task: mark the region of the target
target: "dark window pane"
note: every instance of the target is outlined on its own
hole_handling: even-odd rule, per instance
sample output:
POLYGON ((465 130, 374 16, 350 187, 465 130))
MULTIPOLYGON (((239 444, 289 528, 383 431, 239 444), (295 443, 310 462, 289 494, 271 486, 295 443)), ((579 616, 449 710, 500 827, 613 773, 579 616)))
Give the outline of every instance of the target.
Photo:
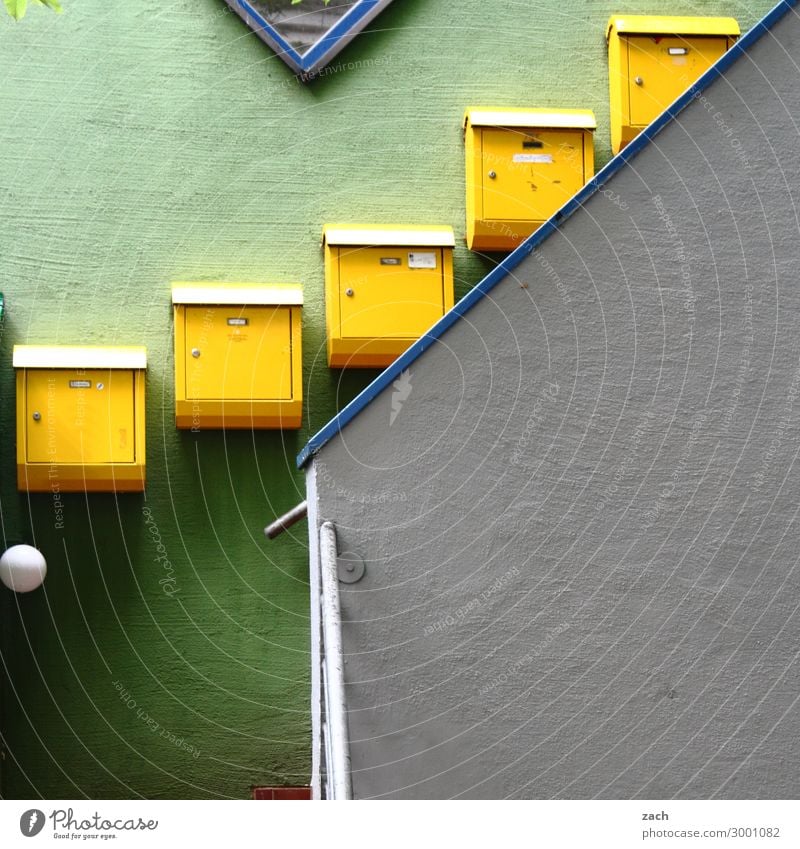
POLYGON ((249 0, 250 4, 274 27, 276 31, 300 53, 304 53, 318 41, 355 5, 357 0, 331 0, 327 6, 322 0, 302 0, 300 4, 293 5, 290 0, 249 0))

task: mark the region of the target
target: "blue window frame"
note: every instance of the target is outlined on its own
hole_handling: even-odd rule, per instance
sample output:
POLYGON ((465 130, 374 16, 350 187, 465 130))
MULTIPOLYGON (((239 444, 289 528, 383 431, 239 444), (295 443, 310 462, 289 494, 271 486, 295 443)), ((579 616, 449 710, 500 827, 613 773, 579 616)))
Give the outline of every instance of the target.
POLYGON ((289 0, 224 0, 290 67, 304 78, 311 78, 329 63, 359 31, 393 0, 330 0, 327 4, 322 0, 307 0, 294 4, 289 0))

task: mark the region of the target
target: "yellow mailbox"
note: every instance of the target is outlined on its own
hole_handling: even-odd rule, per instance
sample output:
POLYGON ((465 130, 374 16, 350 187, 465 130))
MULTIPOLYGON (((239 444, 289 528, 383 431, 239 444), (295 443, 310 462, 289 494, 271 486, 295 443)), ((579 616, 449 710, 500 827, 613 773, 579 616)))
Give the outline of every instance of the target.
POLYGON ((385 367, 421 336, 453 306, 454 298, 452 254, 455 242, 452 228, 445 226, 388 226, 331 224, 324 227, 323 238, 325 257, 327 348, 329 367, 385 367))
POLYGON ((180 429, 239 428, 300 428, 302 415, 302 358, 301 335, 302 287, 298 284, 266 285, 240 284, 176 283, 172 290, 174 317, 176 425, 180 429))
POLYGON ((620 15, 611 17, 607 26, 612 144, 612 151, 616 154, 673 102, 731 47, 741 33, 738 24, 734 18, 620 15))
POLYGON ((514 249, 571 198, 594 174, 593 132, 596 127, 595 117, 590 110, 510 109, 471 107, 465 113, 467 243, 470 250, 509 251, 514 249))
POLYGON ((75 491, 143 491, 145 486, 145 385, 146 351, 144 347, 83 347, 22 345, 13 347, 13 365, 17 370, 17 477, 19 490, 60 492, 75 491))

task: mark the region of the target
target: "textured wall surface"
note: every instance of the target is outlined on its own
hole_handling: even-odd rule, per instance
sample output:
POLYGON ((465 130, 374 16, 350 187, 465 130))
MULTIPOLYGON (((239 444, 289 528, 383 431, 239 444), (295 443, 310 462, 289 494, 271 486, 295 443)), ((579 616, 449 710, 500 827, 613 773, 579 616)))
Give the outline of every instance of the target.
POLYGON ((340 549, 363 556, 367 573, 360 583, 342 587, 349 719, 357 797, 796 798, 800 751, 798 526, 800 391, 798 248, 800 19, 792 13, 735 65, 413 365, 403 387, 388 388, 316 456, 319 518, 337 523, 340 549))
MULTIPOLYGON (((612 11, 658 11, 660 3, 564 2, 510 3, 397 1, 333 63, 335 72, 305 88, 220 0, 65 0, 61 17, 34 6, 20 25, 0 17, 0 286, 7 294, 8 312, 0 349, 3 432, 0 467, 4 544, 29 541, 45 552, 50 569, 44 591, 20 598, 2 591, 4 796, 245 797, 251 784, 304 784, 309 774, 307 543, 302 525, 270 545, 260 535, 265 521, 304 497, 293 457, 306 438, 369 381, 371 373, 338 374, 325 367, 320 232, 326 219, 451 223, 463 237, 463 154, 460 121, 467 103, 591 107, 599 115, 598 159, 608 159, 607 84, 603 28, 612 11), (12 344, 83 342, 148 346, 148 487, 146 496, 63 497, 64 528, 57 528, 53 499, 16 493, 14 478, 12 344), (176 433, 173 423, 170 281, 191 280, 302 281, 306 295, 304 330, 307 411, 301 433, 176 433)), ((770 2, 675 1, 674 12, 734 14, 748 26, 770 2)), ((461 242, 456 254, 457 294, 462 294, 492 266, 490 260, 469 254, 461 242)), ((525 353, 539 380, 540 326, 525 353)), ((472 449, 460 459, 479 465, 472 449)), ((617 410, 608 400, 598 416, 617 410)))

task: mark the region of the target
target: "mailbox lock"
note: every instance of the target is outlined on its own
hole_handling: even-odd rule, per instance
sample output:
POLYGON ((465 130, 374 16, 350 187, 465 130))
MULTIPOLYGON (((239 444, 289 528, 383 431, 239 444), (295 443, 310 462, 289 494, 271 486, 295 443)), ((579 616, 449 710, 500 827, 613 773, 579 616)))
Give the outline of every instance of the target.
POLYGON ((635 84, 638 86, 642 86, 643 84, 643 78, 640 76, 636 76, 634 79, 635 84))
POLYGON ((192 357, 197 358, 199 358, 201 354, 200 349, 196 348, 193 348, 191 352, 192 357))
POLYGON ((496 177, 497 176, 495 171, 494 170, 490 170, 488 173, 489 178, 491 179, 495 179, 496 177))
POLYGON ((345 292, 345 293, 348 297, 352 297, 354 293, 354 290, 351 288, 347 288, 345 292))
POLYGON ((40 412, 36 411, 32 414, 32 415, 33 420, 37 422, 41 420, 41 416, 40 412))

